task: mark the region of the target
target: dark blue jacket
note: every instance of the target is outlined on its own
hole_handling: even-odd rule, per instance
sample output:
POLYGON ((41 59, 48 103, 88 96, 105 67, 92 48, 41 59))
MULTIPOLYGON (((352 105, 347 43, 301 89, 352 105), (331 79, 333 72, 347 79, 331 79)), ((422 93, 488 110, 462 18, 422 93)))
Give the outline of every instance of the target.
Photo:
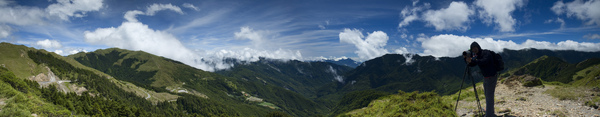
POLYGON ((495 76, 497 72, 493 61, 493 57, 492 53, 488 50, 481 50, 483 51, 479 51, 479 53, 476 53, 477 57, 474 57, 472 61, 469 65, 469 66, 473 66, 478 65, 484 77, 488 77, 495 76))

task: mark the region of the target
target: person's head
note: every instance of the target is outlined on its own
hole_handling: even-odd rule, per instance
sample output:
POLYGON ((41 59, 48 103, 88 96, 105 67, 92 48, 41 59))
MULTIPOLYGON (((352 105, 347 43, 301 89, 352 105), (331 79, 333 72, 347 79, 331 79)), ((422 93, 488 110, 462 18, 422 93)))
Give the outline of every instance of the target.
POLYGON ((481 47, 480 46, 477 42, 473 42, 470 46, 470 48, 471 52, 472 52, 476 54, 477 54, 481 51, 481 47))

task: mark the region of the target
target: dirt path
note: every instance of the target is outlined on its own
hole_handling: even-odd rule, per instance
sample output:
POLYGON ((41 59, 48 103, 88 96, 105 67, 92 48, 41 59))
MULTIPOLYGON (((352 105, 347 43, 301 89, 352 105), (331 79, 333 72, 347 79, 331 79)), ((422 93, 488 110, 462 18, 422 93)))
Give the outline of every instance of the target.
POLYGON ((150 98, 152 96, 150 94, 143 90, 142 91, 147 94, 147 97, 145 98, 146 100, 150 98))
MULTIPOLYGON (((498 83, 495 94, 495 105, 496 115, 523 116, 556 116, 560 115, 569 116, 585 116, 587 117, 600 115, 600 111, 584 105, 583 103, 570 100, 560 100, 543 92, 549 89, 555 88, 557 86, 547 85, 544 87, 540 86, 536 87, 522 87, 519 82, 514 82, 518 84, 516 85, 507 86, 506 84, 498 83)), ((462 116, 473 116, 476 104, 476 101, 460 101, 458 106, 457 115, 462 116)), ((483 108, 485 108, 485 101, 483 98, 481 102, 483 108)), ((480 84, 477 88, 483 88, 480 84)))

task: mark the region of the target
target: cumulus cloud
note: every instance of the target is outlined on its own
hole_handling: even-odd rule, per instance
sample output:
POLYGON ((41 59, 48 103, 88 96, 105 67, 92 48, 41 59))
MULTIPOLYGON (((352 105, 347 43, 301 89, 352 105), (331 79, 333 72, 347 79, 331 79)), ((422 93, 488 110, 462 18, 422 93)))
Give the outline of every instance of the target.
POLYGON ((61 48, 62 46, 59 41, 46 39, 45 40, 39 41, 36 42, 36 45, 41 46, 43 48, 49 49, 50 48, 61 48))
POLYGON ((182 43, 171 34, 166 32, 151 29, 146 25, 139 22, 123 22, 120 27, 103 28, 99 28, 94 31, 84 31, 85 42, 96 44, 101 44, 120 48, 136 50, 142 50, 161 56, 163 56, 178 60, 190 58, 192 51, 184 47, 182 43))
POLYGON ((515 25, 517 21, 512 17, 511 13, 518 8, 525 6, 525 2, 522 0, 476 0, 474 3, 476 7, 482 8, 478 11, 480 15, 481 20, 482 18, 484 22, 484 23, 491 24, 495 24, 499 26, 499 28, 498 26, 500 32, 510 32, 515 31, 514 26, 515 25))
POLYGON ((201 10, 192 4, 188 3, 185 3, 184 2, 183 7, 191 9, 196 11, 200 11, 201 10))
POLYGON ((558 15, 566 14, 569 17, 575 17, 586 22, 586 25, 594 25, 600 26, 600 1, 598 0, 590 0, 585 2, 582 0, 576 0, 571 2, 565 3, 562 1, 557 1, 551 9, 553 11, 558 15))
POLYGON ((425 12, 423 16, 425 21, 430 25, 434 26, 436 30, 458 30, 465 31, 470 27, 466 24, 470 21, 469 16, 473 15, 474 11, 469 8, 466 3, 462 2, 453 2, 447 7, 449 8, 445 8, 438 10, 429 10, 425 12))
POLYGON ((584 35, 583 38, 592 39, 600 39, 600 35, 598 34, 586 34, 588 35, 584 35))
POLYGON ((501 40, 495 40, 491 38, 473 38, 465 36, 460 36, 449 34, 443 34, 430 37, 419 37, 417 40, 421 42, 421 47, 424 49, 421 55, 431 55, 435 57, 452 57, 459 56, 463 51, 467 50, 472 42, 478 42, 483 49, 487 49, 498 52, 502 52, 504 48, 516 50, 530 48, 544 49, 555 50, 571 50, 591 52, 594 51, 600 51, 600 43, 578 42, 570 40, 562 41, 555 43, 544 41, 537 41, 529 39, 519 45, 511 40, 507 41, 501 40))
POLYGON ((365 37, 360 30, 356 29, 344 29, 344 31, 339 33, 340 42, 345 43, 354 44, 358 50, 354 52, 359 56, 359 59, 364 60, 366 60, 381 56, 387 53, 389 52, 383 47, 386 46, 386 45, 389 38, 386 33, 385 33, 381 31, 373 31, 375 32, 369 34, 365 39, 365 37))

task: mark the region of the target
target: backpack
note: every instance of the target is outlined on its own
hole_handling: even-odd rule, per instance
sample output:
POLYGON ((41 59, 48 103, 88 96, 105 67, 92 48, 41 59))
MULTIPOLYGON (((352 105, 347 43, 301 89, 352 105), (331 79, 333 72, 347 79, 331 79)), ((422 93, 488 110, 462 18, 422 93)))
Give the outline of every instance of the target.
POLYGON ((501 55, 498 54, 493 51, 489 50, 492 55, 494 64, 496 68, 496 71, 501 71, 505 69, 504 67, 504 63, 502 59, 501 55))

